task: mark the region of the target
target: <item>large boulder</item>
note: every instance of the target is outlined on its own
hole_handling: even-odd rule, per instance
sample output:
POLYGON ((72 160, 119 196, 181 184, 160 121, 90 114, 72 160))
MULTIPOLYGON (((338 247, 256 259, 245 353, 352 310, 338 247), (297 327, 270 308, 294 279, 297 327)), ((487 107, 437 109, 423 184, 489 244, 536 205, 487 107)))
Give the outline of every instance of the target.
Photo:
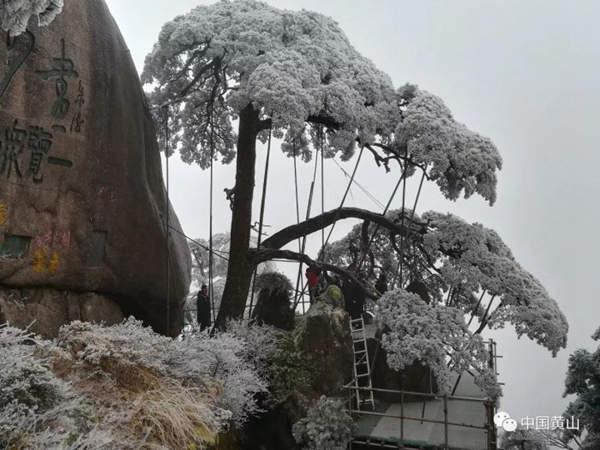
POLYGON ((0 288, 0 323, 9 322, 11 326, 30 329, 37 334, 45 336, 57 336, 61 325, 73 321, 101 322, 110 325, 120 323, 124 318, 121 310, 115 302, 104 296, 94 293, 78 293, 71 291, 60 291, 52 289, 10 289, 0 288))
MULTIPOLYGON (((115 307, 125 315, 133 314, 163 333, 174 334, 182 327, 183 304, 190 280, 190 259, 186 243, 179 233, 181 226, 166 199, 155 129, 136 70, 126 45, 104 1, 100 0, 65 0, 64 10, 48 28, 37 28, 33 20, 28 32, 10 41, 0 34, 0 60, 9 62, 0 67, 0 287, 21 291, 22 317, 37 317, 47 309, 59 311, 72 301, 85 306, 89 293, 101 297, 103 305, 94 320, 114 320, 115 307)), ((5 300, 0 305, 5 320, 16 322, 14 309, 5 300)), ((70 316, 55 314, 55 322, 46 329, 54 329, 70 316)))
POLYGON ((353 367, 353 352, 348 313, 342 309, 334 307, 323 301, 316 301, 305 315, 298 319, 293 334, 296 347, 311 356, 316 372, 312 378, 315 384, 312 389, 322 395, 333 396, 344 394, 343 386, 352 379, 353 367))

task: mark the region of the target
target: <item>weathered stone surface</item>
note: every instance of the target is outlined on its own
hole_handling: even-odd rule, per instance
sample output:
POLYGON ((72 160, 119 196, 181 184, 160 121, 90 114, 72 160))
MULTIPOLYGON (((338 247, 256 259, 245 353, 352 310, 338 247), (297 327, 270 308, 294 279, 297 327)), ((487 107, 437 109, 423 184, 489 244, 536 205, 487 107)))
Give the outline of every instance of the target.
POLYGON ((104 296, 92 293, 80 293, 41 288, 31 289, 8 289, 0 288, 0 323, 8 322, 13 326, 21 328, 29 328, 33 333, 49 337, 56 337, 61 324, 76 320, 92 322, 102 322, 109 325, 121 322, 124 317, 118 305, 110 299, 104 296))
MULTIPOLYGON (((162 332, 174 333, 181 327, 183 302, 189 285, 190 261, 186 243, 179 234, 167 232, 164 219, 167 208, 155 129, 129 52, 103 0, 66 0, 64 11, 48 28, 37 29, 34 24, 31 31, 8 45, 4 34, 0 36, 0 205, 0 286, 25 289, 30 297, 44 299, 39 304, 51 311, 62 311, 66 306, 63 291, 98 294, 116 304, 125 315, 134 314, 162 332), (169 287, 167 291, 167 236, 171 236, 169 287)), ((81 316, 114 318, 113 308, 97 310, 94 301, 85 301, 80 311, 81 316)), ((176 215, 170 210, 170 226, 180 229, 176 215)), ((51 316, 57 321, 65 319, 62 313, 51 316)), ((48 330, 57 328, 58 323, 47 324, 48 330)), ((32 306, 28 311, 41 311, 32 306)))
POLYGON ((343 385, 352 379, 353 359, 352 340, 349 325, 349 316, 343 309, 335 308, 328 304, 319 301, 312 305, 308 312, 298 320, 293 332, 296 346, 313 358, 317 372, 313 378, 315 385, 313 389, 323 395, 332 396, 344 394, 343 385))

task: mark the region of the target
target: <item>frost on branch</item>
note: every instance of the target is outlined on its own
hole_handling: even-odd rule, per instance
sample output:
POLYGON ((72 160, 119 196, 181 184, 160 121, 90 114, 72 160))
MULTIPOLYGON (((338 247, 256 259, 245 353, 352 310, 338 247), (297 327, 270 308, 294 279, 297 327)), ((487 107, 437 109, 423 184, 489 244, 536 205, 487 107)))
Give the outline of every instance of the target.
POLYGON ((429 167, 429 179, 436 181, 442 192, 449 199, 457 199, 463 191, 466 199, 476 192, 492 204, 496 201, 496 186, 497 182, 496 171, 502 168, 502 159, 494 144, 488 139, 470 130, 464 125, 455 121, 450 111, 440 98, 425 91, 419 90, 412 94, 403 113, 403 118, 396 129, 395 144, 400 148, 405 148, 409 156, 417 163, 429 167))
POLYGON ((479 224, 469 224, 454 215, 430 212, 423 215, 423 220, 428 222, 429 230, 424 237, 424 247, 427 252, 438 264, 438 270, 451 286, 462 292, 472 293, 487 292, 495 298, 499 306, 493 311, 489 324, 501 329, 506 321, 513 324, 519 337, 524 334, 550 350, 555 355, 560 349, 565 347, 568 325, 555 300, 551 298, 541 283, 519 265, 508 248, 495 231, 486 228, 479 224))
MULTIPOLYGON (((170 105, 171 148, 178 148, 184 161, 197 163, 204 168, 209 166, 212 146, 216 149, 213 156, 228 164, 235 156, 236 138, 232 122, 250 104, 259 111, 261 119, 270 119, 274 137, 283 139, 282 150, 289 155, 297 155, 307 161, 312 157, 312 150, 323 146, 324 156, 348 159, 354 154, 357 141, 364 145, 371 144, 382 152, 378 159, 403 159, 405 154, 414 165, 409 165, 408 177, 415 172, 415 164, 425 169, 447 197, 453 199, 478 193, 492 204, 496 199, 496 171, 501 168, 502 160, 493 143, 457 122, 440 99, 409 84, 395 90, 390 78, 356 50, 333 19, 313 12, 281 10, 254 0, 235 0, 198 7, 166 24, 146 62, 142 79, 152 91, 151 100, 154 106, 170 105)), ((268 125, 263 124, 262 140, 266 140, 268 125)))
POLYGON ((285 137, 285 151, 291 151, 293 146, 306 159, 310 158, 309 145, 319 145, 314 139, 320 139, 307 122, 328 127, 324 143, 329 156, 340 152, 344 159, 353 155, 356 137, 371 143, 376 133, 391 134, 397 122, 398 114, 393 86, 389 77, 356 51, 335 21, 322 15, 304 10, 296 12, 278 9, 254 0, 221 1, 209 6, 200 6, 166 24, 161 31, 158 42, 146 60, 143 81, 156 87, 151 99, 155 105, 186 99, 172 110, 173 144, 181 144, 180 151, 184 160, 207 167, 210 160, 210 144, 215 143, 216 151, 226 163, 233 158, 235 138, 231 121, 251 102, 261 113, 262 118, 271 118, 275 137, 285 137), (397 117, 389 117, 391 111, 397 117))
MULTIPOLYGON (((367 282, 376 287, 383 273, 388 290, 406 288, 411 281, 417 280, 424 284, 434 302, 459 309, 466 315, 472 315, 478 320, 481 333, 487 325, 500 329, 507 322, 514 326, 519 336, 526 335, 555 354, 566 345, 568 326, 566 319, 555 301, 536 278, 520 266, 510 250, 495 231, 476 223, 471 225, 455 215, 429 212, 419 216, 408 209, 404 215, 405 239, 403 248, 401 232, 385 229, 374 224, 358 224, 343 239, 329 244, 323 252, 326 262, 342 267, 354 268, 360 265, 367 282), (365 235, 373 238, 365 256, 365 235)), ((394 210, 387 213, 387 218, 397 224, 402 224, 402 211, 394 210)))
POLYGON ((441 305, 431 306, 422 300, 418 295, 399 289, 385 294, 378 302, 378 313, 377 318, 383 328, 382 347, 386 350, 388 366, 399 371, 417 363, 422 363, 432 369, 441 388, 447 390, 451 388, 450 371, 461 373, 468 370, 474 373, 476 384, 492 399, 500 395, 500 389, 493 374, 488 367, 489 355, 480 336, 474 335, 469 331, 463 315, 459 309, 441 305))
POLYGON ((25 32, 31 18, 35 18, 39 26, 48 26, 62 11, 64 3, 63 0, 1 0, 0 9, 0 29, 7 32, 12 36, 17 36, 25 32))

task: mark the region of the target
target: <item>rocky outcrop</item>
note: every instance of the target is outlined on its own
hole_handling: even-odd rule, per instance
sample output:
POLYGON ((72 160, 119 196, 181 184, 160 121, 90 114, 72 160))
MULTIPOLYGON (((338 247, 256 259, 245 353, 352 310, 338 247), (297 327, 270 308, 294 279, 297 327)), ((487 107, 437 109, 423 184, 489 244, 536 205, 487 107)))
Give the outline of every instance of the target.
MULTIPOLYGON (((189 284, 190 260, 186 243, 178 232, 181 226, 166 199, 155 130, 131 56, 104 0, 65 0, 64 12, 49 27, 39 29, 32 23, 30 31, 10 41, 0 35, 0 61, 7 61, 0 72, 0 286, 20 291, 28 320, 46 311, 64 311, 75 297, 82 311, 92 308, 97 320, 112 320, 117 316, 116 307, 125 315, 133 314, 163 333, 175 334, 181 327, 183 304, 189 284), (108 307, 89 307, 88 294, 92 294, 108 307)), ((55 330, 62 320, 70 320, 72 315, 56 314, 47 319, 46 330, 55 330)), ((5 318, 14 322, 17 314, 11 306, 3 305, 5 318)))
POLYGON ((51 289, 38 288, 34 289, 6 289, 0 288, 0 323, 8 322, 12 326, 20 328, 27 328, 36 334, 49 337, 57 337, 60 325, 76 320, 90 322, 100 322, 111 325, 121 322, 124 318, 119 305, 109 298, 95 293, 78 293, 70 291, 59 291, 51 289))
POLYGON ((316 372, 313 377, 314 383, 313 390, 321 395, 334 396, 344 394, 343 385, 352 379, 353 359, 352 341, 349 324, 349 316, 343 309, 334 307, 320 300, 312 305, 308 312, 297 320, 297 324, 293 332, 296 346, 310 356, 313 360, 316 372))

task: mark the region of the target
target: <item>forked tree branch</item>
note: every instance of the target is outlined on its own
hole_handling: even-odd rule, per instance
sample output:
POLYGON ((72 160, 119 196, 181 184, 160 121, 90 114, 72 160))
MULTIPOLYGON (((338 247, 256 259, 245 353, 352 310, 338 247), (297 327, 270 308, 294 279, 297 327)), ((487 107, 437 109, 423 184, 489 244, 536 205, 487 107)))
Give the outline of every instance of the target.
POLYGON ((362 282, 350 271, 331 264, 325 263, 320 261, 316 261, 304 254, 286 250, 263 248, 259 250, 254 248, 249 250, 250 256, 253 264, 257 265, 261 263, 275 259, 281 259, 301 262, 309 266, 338 274, 342 278, 353 283, 358 288, 363 292, 366 297, 376 300, 382 295, 374 289, 362 282))
POLYGON ((262 247, 270 249, 280 249, 289 243, 323 229, 340 220, 351 218, 355 218, 369 221, 377 224, 395 234, 401 234, 404 232, 421 235, 425 234, 426 230, 426 224, 411 218, 409 214, 405 214, 405 225, 396 222, 383 215, 368 210, 350 207, 335 209, 314 217, 298 224, 292 225, 285 228, 274 234, 263 242, 262 247))

